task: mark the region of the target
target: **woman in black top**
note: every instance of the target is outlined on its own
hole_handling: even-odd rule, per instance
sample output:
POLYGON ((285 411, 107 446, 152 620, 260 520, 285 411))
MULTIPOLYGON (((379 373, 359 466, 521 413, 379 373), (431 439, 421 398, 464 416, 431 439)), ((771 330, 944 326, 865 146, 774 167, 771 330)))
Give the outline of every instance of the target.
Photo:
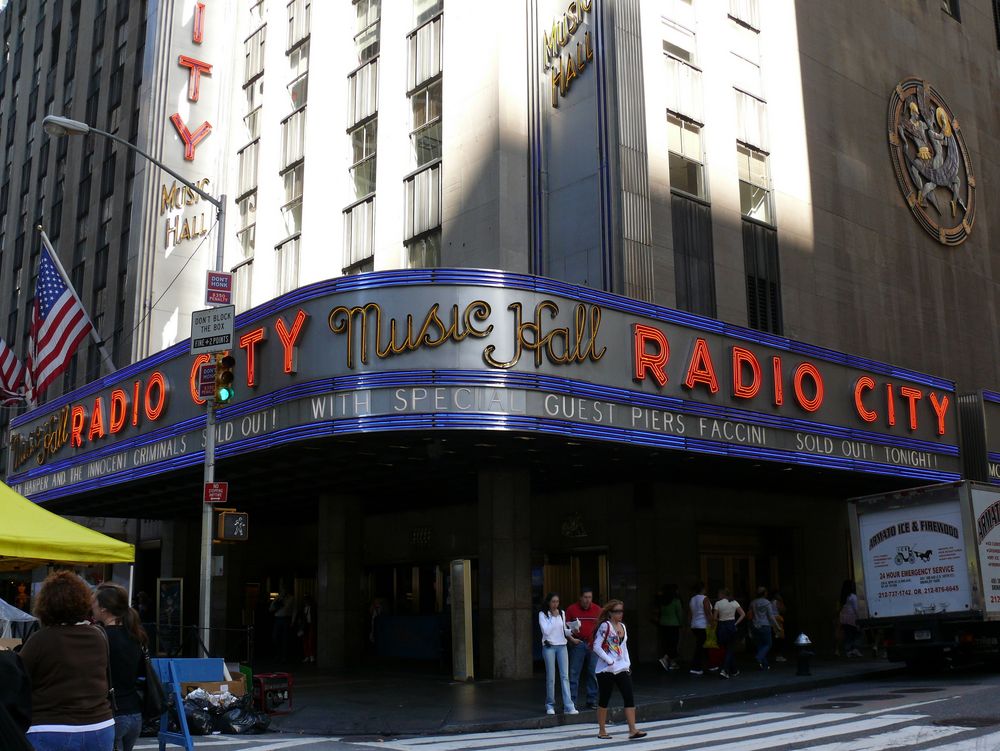
POLYGON ((108 638, 110 653, 111 680, 115 693, 115 727, 116 749, 123 751, 132 751, 142 727, 142 703, 136 688, 139 676, 144 674, 144 657, 142 651, 148 640, 136 611, 129 607, 127 592, 121 585, 105 582, 97 586, 94 599, 94 619, 104 625, 108 638))

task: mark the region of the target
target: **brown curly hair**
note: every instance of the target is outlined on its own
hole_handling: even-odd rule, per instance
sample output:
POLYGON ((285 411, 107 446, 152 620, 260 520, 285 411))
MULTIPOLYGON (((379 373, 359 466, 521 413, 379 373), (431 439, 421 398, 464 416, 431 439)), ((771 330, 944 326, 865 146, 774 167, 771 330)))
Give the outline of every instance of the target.
POLYGON ((90 619, 92 612, 92 592, 86 583, 75 573, 68 571, 58 571, 49 575, 44 582, 37 597, 33 614, 40 619, 42 625, 47 627, 62 624, 71 624, 90 619))

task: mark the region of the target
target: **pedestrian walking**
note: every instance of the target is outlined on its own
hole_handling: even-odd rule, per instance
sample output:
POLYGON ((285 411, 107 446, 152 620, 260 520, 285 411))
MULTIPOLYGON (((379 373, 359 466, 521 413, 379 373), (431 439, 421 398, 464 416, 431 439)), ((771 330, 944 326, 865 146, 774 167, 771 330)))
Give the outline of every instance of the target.
POLYGON ((137 611, 129 607, 127 591, 118 584, 107 582, 98 585, 94 594, 93 613, 95 621, 103 626, 108 638, 112 687, 115 694, 114 710, 116 751, 132 751, 142 729, 142 701, 137 690, 137 683, 140 676, 145 676, 145 664, 143 652, 148 640, 137 611))
POLYGON ((282 664, 287 663, 287 650, 291 621, 295 611, 295 605, 294 598, 281 585, 278 595, 268 608, 273 615, 272 636, 274 651, 274 657, 282 664))
POLYGON ((25 734, 31 724, 31 690, 30 681, 18 654, 0 645, 0 747, 5 751, 33 751, 25 734))
POLYGON ((683 615, 681 602, 678 589, 675 585, 666 585, 660 590, 656 610, 656 615, 662 655, 659 659, 661 666, 668 671, 679 669, 677 660, 680 629, 683 615))
POLYGON ((578 621, 579 627, 571 633, 577 641, 569 645, 570 681, 574 706, 579 706, 585 698, 587 709, 593 709, 597 707, 598 687, 595 672, 597 658, 591 649, 594 631, 602 607, 593 600, 593 590, 589 587, 583 587, 578 601, 567 608, 566 616, 570 624, 578 621), (583 695, 581 684, 585 684, 586 696, 583 695))
POLYGON ((839 623, 843 637, 842 651, 845 657, 861 657, 862 653, 857 647, 861 631, 857 628, 858 613, 858 601, 854 580, 849 579, 844 581, 841 589, 839 623))
POLYGON ((297 634, 302 641, 303 663, 315 663, 316 659, 316 608, 314 598, 310 595, 304 595, 302 606, 296 616, 297 634))
POLYGON ((775 589, 771 595, 772 614, 775 624, 773 629, 772 652, 775 662, 784 662, 788 661, 784 655, 786 639, 785 627, 786 607, 783 597, 779 590, 775 589))
POLYGON ((705 647, 708 626, 712 619, 712 608, 706 593, 705 583, 699 582, 694 585, 694 593, 689 602, 690 627, 695 644, 690 671, 692 675, 703 675, 707 654, 705 647))
POLYGON ((718 599, 715 604, 714 611, 717 628, 717 637, 719 645, 725 650, 722 667, 719 673, 721 678, 727 679, 738 675, 739 671, 735 669, 735 648, 738 637, 738 628, 747 615, 736 600, 730 599, 730 593, 728 589, 720 589, 718 599))
POLYGON ((564 714, 574 715, 579 713, 574 704, 570 687, 568 669, 567 642, 574 643, 580 641, 573 637, 564 614, 559 608, 560 601, 558 594, 550 593, 546 598, 544 608, 539 613, 538 618, 543 647, 543 656, 546 669, 546 714, 555 715, 555 681, 558 673, 561 688, 564 714))
POLYGON ((103 631, 89 622, 92 612, 92 596, 90 588, 80 577, 70 571, 59 571, 48 575, 36 598, 34 612, 43 626, 24 643, 20 655, 31 682, 32 714, 28 737, 36 751, 62 751, 68 747, 78 751, 112 751, 115 738, 115 724, 110 697, 109 642, 103 631))
POLYGON ((636 727, 634 694, 631 677, 630 662, 627 646, 627 631, 623 622, 624 604, 621 600, 611 600, 602 608, 594 638, 593 650, 600 660, 596 669, 599 691, 597 715, 599 727, 598 738, 604 740, 613 738, 606 730, 608 708, 613 688, 617 687, 623 698, 624 712, 629 730, 629 739, 638 739, 648 735, 636 727))
POLYGON ((751 617, 751 631, 756 649, 756 660, 761 670, 766 670, 770 668, 768 661, 768 654, 772 645, 773 631, 776 626, 771 602, 767 597, 767 588, 762 586, 757 589, 757 597, 751 601, 749 608, 751 617))

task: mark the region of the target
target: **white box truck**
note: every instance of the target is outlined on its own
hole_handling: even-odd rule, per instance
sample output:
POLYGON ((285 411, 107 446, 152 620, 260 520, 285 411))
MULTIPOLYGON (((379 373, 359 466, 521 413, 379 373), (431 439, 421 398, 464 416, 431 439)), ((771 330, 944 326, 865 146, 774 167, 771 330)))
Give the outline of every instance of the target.
POLYGON ((848 503, 853 567, 863 629, 880 629, 890 660, 922 665, 1000 654, 1000 486, 963 481, 850 499, 848 503))

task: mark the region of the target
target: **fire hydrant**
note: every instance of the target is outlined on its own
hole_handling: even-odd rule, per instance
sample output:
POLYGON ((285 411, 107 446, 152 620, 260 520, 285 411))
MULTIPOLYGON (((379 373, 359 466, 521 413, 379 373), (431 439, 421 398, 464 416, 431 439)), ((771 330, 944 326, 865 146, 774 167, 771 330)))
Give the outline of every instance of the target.
POLYGON ((801 676, 807 676, 811 675, 810 666, 810 659, 815 653, 808 648, 813 644, 806 634, 800 633, 794 643, 798 651, 797 660, 797 670, 796 675, 801 676))

